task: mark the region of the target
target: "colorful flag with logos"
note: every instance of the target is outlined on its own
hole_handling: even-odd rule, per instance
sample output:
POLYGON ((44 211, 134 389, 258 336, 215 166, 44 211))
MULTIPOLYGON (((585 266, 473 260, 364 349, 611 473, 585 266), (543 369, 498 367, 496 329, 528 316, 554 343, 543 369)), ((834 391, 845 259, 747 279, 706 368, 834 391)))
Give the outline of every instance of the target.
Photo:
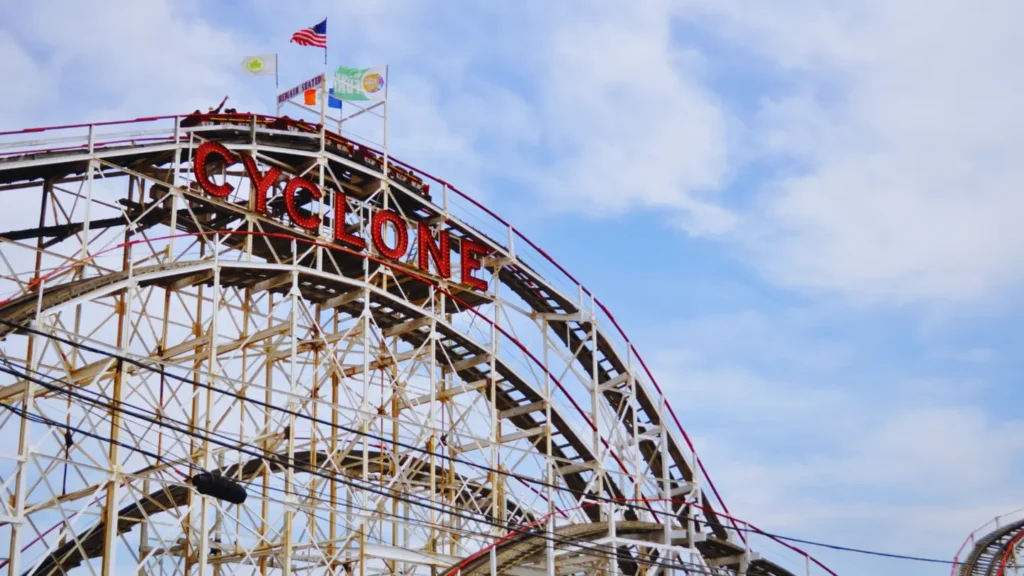
POLYGON ((343 67, 339 67, 335 73, 334 80, 334 97, 339 100, 362 101, 378 101, 386 99, 387 91, 387 66, 378 66, 364 69, 358 69, 343 67))

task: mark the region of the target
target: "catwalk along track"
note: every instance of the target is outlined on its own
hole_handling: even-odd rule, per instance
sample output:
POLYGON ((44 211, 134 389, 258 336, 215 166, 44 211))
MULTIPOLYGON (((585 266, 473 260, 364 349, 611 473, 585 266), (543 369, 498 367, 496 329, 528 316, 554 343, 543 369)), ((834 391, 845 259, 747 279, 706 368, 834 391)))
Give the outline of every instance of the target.
POLYGON ((236 114, 165 117, 0 133, 0 339, 0 432, 8 441, 1 457, 0 565, 9 575, 78 573, 259 574, 652 574, 658 572, 762 576, 832 573, 811 557, 731 517, 651 373, 607 309, 558 264, 499 217, 455 188, 360 142, 291 119, 236 114))

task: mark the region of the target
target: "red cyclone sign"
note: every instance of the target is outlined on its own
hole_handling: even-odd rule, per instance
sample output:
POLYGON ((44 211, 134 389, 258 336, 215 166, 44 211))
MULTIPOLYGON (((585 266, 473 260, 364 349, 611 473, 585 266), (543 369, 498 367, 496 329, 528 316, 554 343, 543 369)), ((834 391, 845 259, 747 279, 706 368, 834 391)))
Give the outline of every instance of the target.
MULTIPOLYGON (((205 142, 196 149, 193 171, 199 186, 208 195, 218 198, 227 198, 235 189, 230 183, 217 184, 211 180, 207 171, 207 163, 211 156, 219 157, 226 167, 241 161, 250 180, 250 193, 255 195, 256 213, 267 216, 267 199, 270 188, 283 173, 279 168, 271 167, 261 174, 253 157, 248 155, 237 156, 219 142, 205 142)), ((379 209, 374 212, 369 224, 370 240, 376 253, 386 259, 399 261, 405 257, 410 247, 410 235, 409 224, 399 213, 391 210, 379 209), (391 228, 394 233, 389 245, 386 228, 391 228)), ((418 222, 416 226, 417 266, 424 273, 431 273, 431 259, 437 275, 447 279, 451 278, 451 239, 448 231, 440 231, 435 240, 427 223, 418 222)), ((302 190, 308 191, 314 199, 321 199, 324 195, 317 185, 306 178, 294 177, 286 183, 283 194, 286 211, 294 224, 307 231, 318 232, 322 222, 318 214, 302 215, 296 205, 296 195, 302 190)), ((486 246, 464 237, 459 240, 461 257, 460 282, 481 291, 487 291, 486 281, 474 276, 473 272, 482 268, 481 258, 490 251, 486 246)), ((335 191, 333 203, 334 242, 359 251, 368 250, 367 239, 345 231, 345 218, 348 208, 346 195, 340 191, 335 191)))

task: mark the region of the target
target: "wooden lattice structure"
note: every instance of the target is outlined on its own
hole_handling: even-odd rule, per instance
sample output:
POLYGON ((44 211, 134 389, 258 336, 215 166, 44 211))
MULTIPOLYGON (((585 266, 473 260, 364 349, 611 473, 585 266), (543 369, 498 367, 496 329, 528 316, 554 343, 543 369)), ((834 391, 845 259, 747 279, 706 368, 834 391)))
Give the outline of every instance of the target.
POLYGON ((250 115, 159 118, 0 134, 0 198, 8 216, 1 240, 0 432, 8 439, 0 461, 0 541, 10 543, 0 563, 10 574, 113 573, 439 574, 444 573, 675 573, 779 576, 820 570, 810 559, 729 518, 653 377, 609 312, 556 263, 504 221, 446 183, 315 125, 250 115), (238 505, 198 493, 193 479, 199 473, 216 473, 245 487, 246 501, 238 505), (772 561, 751 550, 774 549, 772 561))

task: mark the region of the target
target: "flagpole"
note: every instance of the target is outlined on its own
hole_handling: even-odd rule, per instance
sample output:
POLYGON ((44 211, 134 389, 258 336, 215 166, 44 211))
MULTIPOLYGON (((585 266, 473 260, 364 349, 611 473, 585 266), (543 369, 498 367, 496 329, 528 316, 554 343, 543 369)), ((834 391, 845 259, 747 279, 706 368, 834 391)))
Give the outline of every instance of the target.
MULTIPOLYGON (((322 127, 322 133, 321 152, 324 152, 324 143, 326 128, 326 107, 328 95, 327 81, 328 63, 328 55, 327 42, 325 39, 324 52, 324 70, 321 85, 321 118, 320 122, 322 127)), ((325 28, 324 33, 326 38, 327 34, 326 23, 328 18, 325 17, 324 22, 325 28)))
MULTIPOLYGON (((319 164, 319 189, 324 191, 325 173, 325 164, 324 160, 325 156, 326 132, 326 110, 327 102, 326 79, 326 74, 325 72, 321 86, 321 118, 320 116, 321 130, 319 164)), ((324 222, 324 204, 322 200, 319 205, 321 223, 324 222)), ((322 258, 322 250, 318 249, 318 265, 320 264, 319 259, 322 258)), ((317 234, 322 237, 324 233, 322 224, 320 229, 317 234)), ((332 205, 336 198, 337 197, 331 197, 332 205)))
MULTIPOLYGON (((327 42, 325 39, 324 54, 324 70, 320 87, 321 97, 321 115, 320 119, 321 129, 321 155, 325 149, 326 127, 326 109, 328 94, 327 83, 328 57, 327 42)), ((325 28, 324 33, 326 38, 327 32, 326 27, 327 17, 324 18, 325 28)))
POLYGON ((326 61, 325 63, 325 70, 322 76, 320 87, 320 114, 321 136, 320 151, 322 155, 325 150, 326 128, 326 123, 327 89, 326 61))
POLYGON ((326 72, 322 79, 320 92, 321 92, 320 120, 321 128, 321 153, 325 151, 325 147, 326 117, 327 94, 326 85, 326 72))
MULTIPOLYGON (((324 161, 326 138, 326 112, 328 93, 327 86, 328 53, 326 40, 325 39, 324 54, 324 72, 322 78, 320 89, 321 94, 320 103, 321 112, 320 116, 321 132, 321 136, 319 161, 319 189, 324 191, 325 175, 325 165, 324 161)), ((321 201, 319 205, 320 209, 320 219, 322 224, 324 221, 324 203, 321 201)), ((323 223, 318 231, 318 236, 324 236, 323 223)), ((318 265, 320 264, 319 259, 322 258, 322 251, 318 249, 318 265)), ((325 28, 324 33, 326 38, 327 32, 326 27, 327 17, 324 18, 325 28)), ((333 206, 338 197, 332 196, 331 201, 333 206)))
POLYGON ((383 143, 382 141, 384 160, 384 180, 387 190, 391 190, 388 181, 389 176, 388 161, 387 131, 388 129, 388 92, 390 81, 389 70, 389 66, 385 66, 385 96, 383 104, 383 143))

